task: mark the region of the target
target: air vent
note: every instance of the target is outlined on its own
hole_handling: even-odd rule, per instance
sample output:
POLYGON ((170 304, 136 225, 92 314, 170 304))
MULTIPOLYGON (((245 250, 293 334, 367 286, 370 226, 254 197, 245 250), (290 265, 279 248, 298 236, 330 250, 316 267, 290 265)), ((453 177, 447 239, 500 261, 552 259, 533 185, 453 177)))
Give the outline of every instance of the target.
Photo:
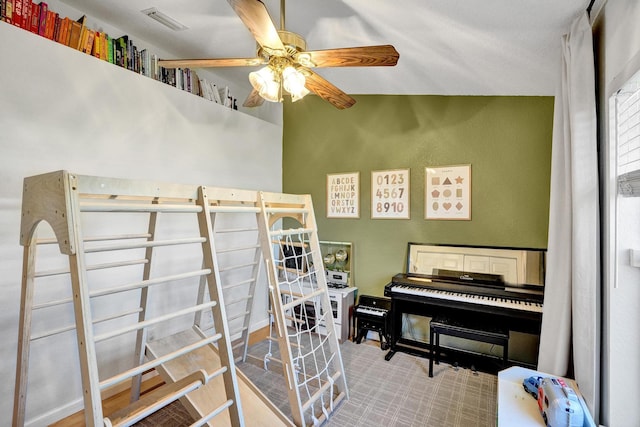
POLYGON ((141 12, 160 23, 171 29, 175 31, 182 31, 188 29, 188 27, 171 17, 160 11, 157 8, 153 7, 141 11, 141 12))

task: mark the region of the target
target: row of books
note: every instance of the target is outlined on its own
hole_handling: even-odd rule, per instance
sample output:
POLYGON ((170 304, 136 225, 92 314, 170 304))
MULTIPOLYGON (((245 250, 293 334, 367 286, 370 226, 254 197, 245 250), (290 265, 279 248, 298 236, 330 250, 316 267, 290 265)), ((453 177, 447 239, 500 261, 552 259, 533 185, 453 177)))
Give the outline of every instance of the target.
POLYGON ((50 10, 47 3, 43 2, 36 3, 31 0, 0 0, 0 20, 26 30, 108 62, 181 89, 237 110, 236 100, 228 94, 228 88, 215 92, 219 95, 214 98, 210 89, 212 83, 198 77, 194 70, 186 69, 167 69, 158 65, 158 56, 145 49, 139 50, 131 38, 126 35, 116 38, 111 37, 106 32, 90 29, 85 25, 86 15, 77 20, 59 16, 57 12, 50 10))

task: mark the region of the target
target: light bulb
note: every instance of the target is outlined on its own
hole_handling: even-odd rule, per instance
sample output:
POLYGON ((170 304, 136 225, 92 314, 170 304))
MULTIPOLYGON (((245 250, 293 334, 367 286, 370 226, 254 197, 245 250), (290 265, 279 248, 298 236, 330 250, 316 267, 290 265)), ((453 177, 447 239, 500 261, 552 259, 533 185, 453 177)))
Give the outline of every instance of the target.
POLYGON ((304 75, 293 67, 289 66, 283 70, 282 74, 283 86, 285 90, 291 94, 292 98, 292 103, 302 98, 310 92, 305 86, 305 79, 304 75))
POLYGON ((255 72, 249 73, 249 79, 253 87, 259 94, 264 99, 271 102, 280 102, 280 85, 271 67, 267 66, 255 72))

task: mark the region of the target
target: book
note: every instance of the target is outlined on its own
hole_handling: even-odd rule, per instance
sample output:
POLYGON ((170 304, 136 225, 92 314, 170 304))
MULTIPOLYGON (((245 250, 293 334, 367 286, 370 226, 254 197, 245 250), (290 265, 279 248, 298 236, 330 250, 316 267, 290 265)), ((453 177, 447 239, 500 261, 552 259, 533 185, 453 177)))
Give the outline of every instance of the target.
POLYGON ((108 61, 108 56, 109 38, 107 33, 103 32, 102 31, 101 36, 101 50, 100 59, 105 60, 103 61, 108 61))
POLYGON ((48 9, 48 4, 44 2, 40 2, 39 5, 39 23, 38 34, 44 37, 45 33, 46 25, 46 20, 48 9))
POLYGON ((90 55, 92 54, 95 37, 95 31, 87 28, 86 33, 87 34, 86 39, 84 46, 82 50, 85 53, 90 55))
POLYGON ((13 25, 20 27, 22 27, 22 9, 23 1, 21 0, 14 0, 13 3, 13 8, 12 21, 13 25))
POLYGON ((68 46, 74 49, 78 49, 80 41, 82 29, 82 24, 77 21, 70 21, 70 24, 68 40, 68 46))
MULTIPOLYGON (((77 44, 73 46, 70 46, 78 50, 82 50, 83 46, 83 41, 86 41, 86 25, 85 23, 86 19, 86 15, 84 15, 75 22, 79 22, 79 31, 80 29, 78 36, 77 44)), ((73 41, 70 42, 73 43, 73 41)))
POLYGON ((59 40, 60 34, 60 28, 62 21, 58 13, 55 13, 53 20, 54 21, 53 28, 52 40, 53 40, 57 42, 59 40))
POLYGON ((32 3, 31 18, 30 30, 32 33, 39 34, 40 9, 40 4, 38 4, 32 3))
POLYGON ((23 23, 22 28, 28 31, 32 31, 31 30, 32 6, 33 4, 31 0, 24 0, 23 5, 23 23))
POLYGON ((219 93, 221 102, 220 103, 225 106, 228 107, 232 107, 232 101, 229 90, 228 86, 223 87, 225 88, 219 88, 219 93))
POLYGON ((5 13, 4 18, 5 16, 5 22, 12 24, 13 10, 13 4, 14 0, 6 0, 5 9, 5 13))
POLYGON ((95 57, 99 59, 100 57, 101 45, 100 47, 101 36, 101 32, 97 31, 94 33, 94 37, 93 44, 90 51, 88 53, 95 57))
POLYGON ((212 86, 212 91, 215 103, 222 104, 222 99, 221 99, 219 90, 216 84, 212 83, 210 83, 212 86))
POLYGON ((51 10, 48 10, 47 13, 45 20, 45 32, 44 37, 49 39, 53 39, 54 28, 55 24, 55 12, 51 10))
POLYGON ((63 21, 63 33, 61 41, 61 43, 67 46, 69 45, 70 32, 72 20, 70 18, 66 17, 65 17, 63 21))
POLYGON ((113 38, 107 35, 108 47, 108 62, 115 64, 115 55, 114 46, 115 48, 114 40, 113 38))
POLYGON ((127 57, 128 39, 128 35, 123 35, 116 40, 116 64, 124 68, 127 68, 127 57))

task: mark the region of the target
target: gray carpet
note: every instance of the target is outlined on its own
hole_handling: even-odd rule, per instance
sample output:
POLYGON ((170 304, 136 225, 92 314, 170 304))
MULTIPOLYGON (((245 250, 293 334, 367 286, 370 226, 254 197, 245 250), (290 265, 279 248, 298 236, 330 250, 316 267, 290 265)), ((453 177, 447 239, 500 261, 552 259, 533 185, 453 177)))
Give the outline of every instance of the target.
MULTIPOLYGON (((349 390, 349 398, 338 407, 325 426, 330 427, 370 427, 374 426, 421 427, 487 427, 496 425, 497 376, 461 368, 456 369, 446 364, 434 365, 434 378, 428 378, 428 360, 402 353, 396 353, 390 361, 384 361, 385 352, 370 343, 357 344, 347 341, 340 346, 349 390)), ((260 360, 267 352, 267 341, 254 345, 249 351, 251 358, 238 366, 286 415, 291 416, 284 379, 275 369, 265 370, 260 360)), ((177 427, 191 424, 192 420, 177 401, 168 407, 140 422, 138 426, 158 426, 177 427)))
MULTIPOLYGON (((446 364, 434 365, 434 378, 428 378, 428 360, 402 353, 396 353, 390 361, 384 361, 385 352, 378 346, 367 344, 356 344, 348 340, 340 346, 349 390, 349 400, 342 403, 325 425, 329 427, 346 426, 417 426, 451 427, 458 426, 496 426, 496 416, 497 376, 461 368, 457 370, 446 364)), ((266 371, 254 363, 243 363, 237 366, 287 415, 291 415, 283 377, 276 372, 266 371)), ((261 343, 250 349, 250 354, 256 356, 265 354, 265 345, 261 343)))

